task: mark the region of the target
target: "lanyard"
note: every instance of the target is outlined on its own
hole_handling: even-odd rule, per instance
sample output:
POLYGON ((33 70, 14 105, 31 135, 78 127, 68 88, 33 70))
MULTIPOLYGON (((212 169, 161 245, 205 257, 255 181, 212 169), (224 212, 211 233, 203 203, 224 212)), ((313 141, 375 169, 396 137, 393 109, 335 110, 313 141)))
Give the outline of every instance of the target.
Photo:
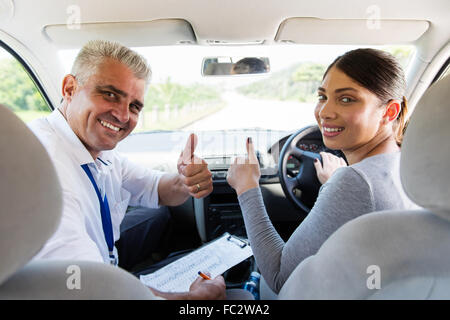
POLYGON ((81 165, 81 166, 86 173, 94 187, 100 204, 101 217, 102 221, 102 225, 105 238, 109 251, 110 263, 117 266, 117 260, 113 252, 114 248, 114 241, 110 210, 105 192, 105 198, 102 200, 100 192, 91 172, 87 164, 81 165))

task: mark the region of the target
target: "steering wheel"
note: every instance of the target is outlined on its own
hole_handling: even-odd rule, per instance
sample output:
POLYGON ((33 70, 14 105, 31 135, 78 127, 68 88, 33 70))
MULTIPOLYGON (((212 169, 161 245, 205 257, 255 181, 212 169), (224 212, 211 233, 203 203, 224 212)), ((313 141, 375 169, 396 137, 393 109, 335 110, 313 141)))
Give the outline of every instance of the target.
POLYGON ((299 141, 309 135, 313 135, 318 132, 321 138, 320 128, 316 125, 303 128, 291 135, 284 145, 279 157, 279 177, 280 183, 287 198, 291 200, 295 206, 308 213, 309 213, 317 198, 321 185, 317 177, 314 162, 315 159, 322 161, 320 154, 300 149, 297 145, 299 141), (291 156, 295 158, 300 162, 299 172, 294 177, 290 177, 294 175, 287 167, 287 163, 291 156), (301 191, 300 197, 296 197, 294 189, 297 189, 301 191))

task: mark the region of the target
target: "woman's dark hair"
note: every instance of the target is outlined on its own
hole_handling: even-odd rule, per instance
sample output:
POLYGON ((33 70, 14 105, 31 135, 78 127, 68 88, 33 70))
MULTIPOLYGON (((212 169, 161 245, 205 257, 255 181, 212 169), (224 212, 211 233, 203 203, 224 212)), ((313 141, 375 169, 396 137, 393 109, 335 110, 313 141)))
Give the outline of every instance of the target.
POLYGON ((407 101, 404 95, 406 87, 406 83, 404 73, 401 66, 394 56, 384 51, 368 48, 364 49, 358 49, 350 51, 338 57, 327 69, 323 77, 324 78, 330 69, 334 66, 365 88, 373 93, 385 104, 394 99, 402 101, 401 106, 401 110, 395 122, 393 127, 397 144, 401 146, 403 135, 406 129, 407 101))

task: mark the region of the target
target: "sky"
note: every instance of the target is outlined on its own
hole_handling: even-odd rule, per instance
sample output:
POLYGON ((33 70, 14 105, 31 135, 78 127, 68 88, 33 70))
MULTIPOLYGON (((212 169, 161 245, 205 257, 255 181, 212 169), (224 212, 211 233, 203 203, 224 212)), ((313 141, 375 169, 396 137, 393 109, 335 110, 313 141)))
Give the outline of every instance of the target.
POLYGON ((7 58, 11 58, 11 56, 8 52, 1 48, 0 49, 0 59, 7 58))

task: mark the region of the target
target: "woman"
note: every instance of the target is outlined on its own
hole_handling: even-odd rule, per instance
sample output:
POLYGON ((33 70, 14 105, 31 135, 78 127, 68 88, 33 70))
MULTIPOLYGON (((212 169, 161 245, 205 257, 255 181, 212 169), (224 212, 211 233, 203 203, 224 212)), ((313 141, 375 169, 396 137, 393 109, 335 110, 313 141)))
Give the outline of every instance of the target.
MULTIPOLYGON (((259 186, 260 171, 250 138, 247 142, 248 160, 246 165, 244 159, 236 159, 228 172, 227 182, 236 190, 243 214, 247 232, 257 264, 269 286, 277 293, 296 266, 307 257, 315 254, 326 239, 343 224, 363 214, 382 210, 411 208, 416 207, 407 197, 402 189, 399 175, 400 149, 407 111, 406 100, 404 96, 405 82, 403 71, 393 56, 385 52, 372 49, 357 49, 340 56, 327 68, 318 91, 318 102, 315 111, 315 116, 323 137, 324 144, 331 149, 341 149, 345 155, 349 165, 338 169, 321 188, 317 200, 309 214, 285 244, 272 225, 265 209, 259 186)), ((333 160, 334 165, 328 166, 329 161, 335 158, 325 155, 323 169, 319 161, 316 166, 319 179, 327 180, 326 173, 344 164, 333 160)))

